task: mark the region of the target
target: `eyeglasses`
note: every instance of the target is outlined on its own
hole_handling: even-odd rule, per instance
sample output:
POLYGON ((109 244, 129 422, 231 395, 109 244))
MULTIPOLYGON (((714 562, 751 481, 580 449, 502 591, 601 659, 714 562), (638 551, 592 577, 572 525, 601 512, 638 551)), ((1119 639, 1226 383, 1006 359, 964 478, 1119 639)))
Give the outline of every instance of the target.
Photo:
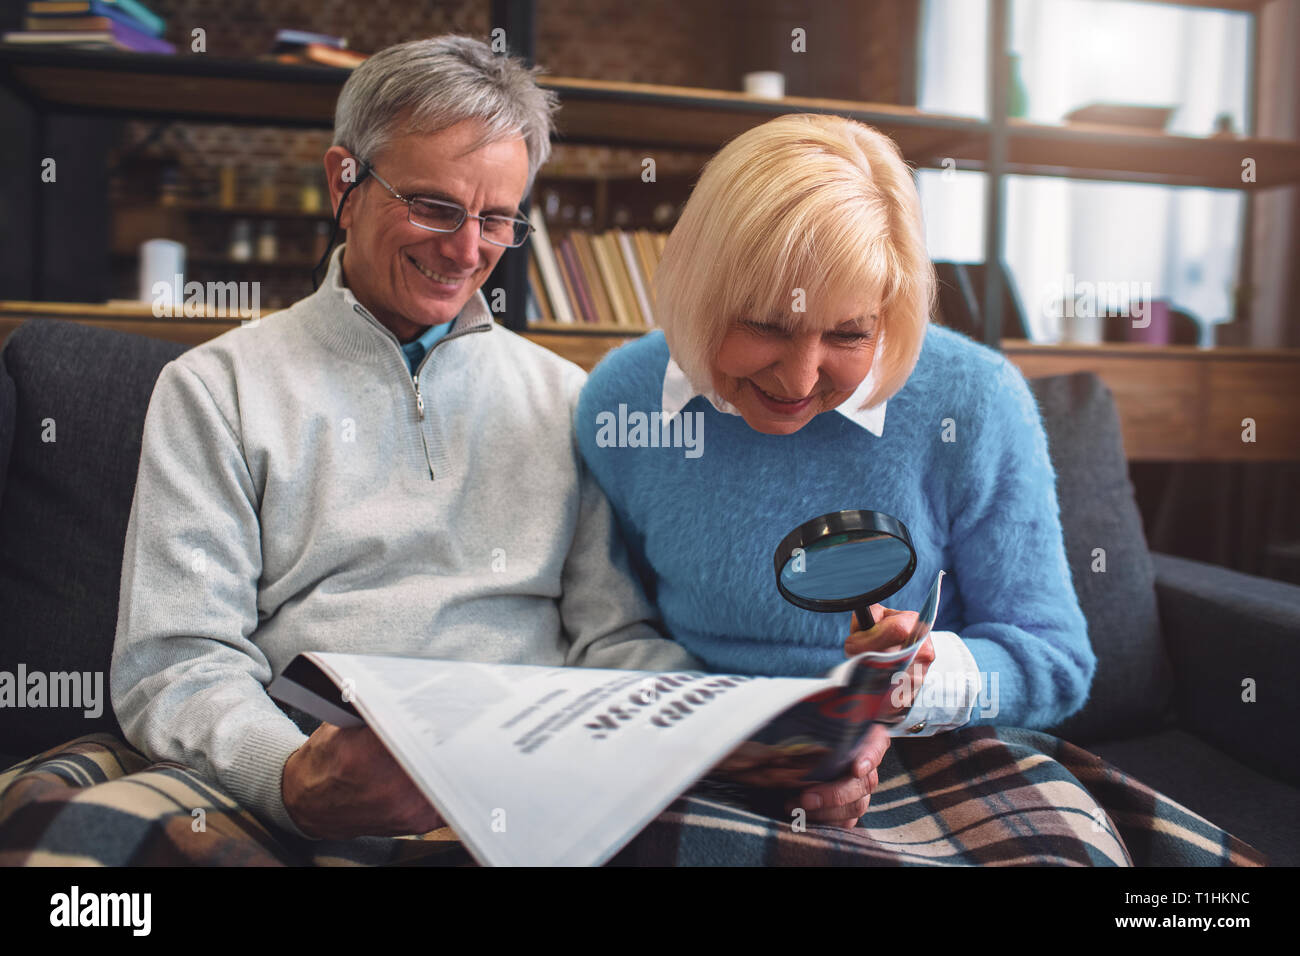
POLYGON ((479 220, 481 238, 490 243, 505 247, 517 247, 523 244, 534 229, 526 219, 495 215, 481 216, 471 214, 459 204, 433 199, 403 197, 367 164, 371 175, 397 199, 408 206, 408 222, 419 228, 438 233, 455 233, 467 219, 479 220))

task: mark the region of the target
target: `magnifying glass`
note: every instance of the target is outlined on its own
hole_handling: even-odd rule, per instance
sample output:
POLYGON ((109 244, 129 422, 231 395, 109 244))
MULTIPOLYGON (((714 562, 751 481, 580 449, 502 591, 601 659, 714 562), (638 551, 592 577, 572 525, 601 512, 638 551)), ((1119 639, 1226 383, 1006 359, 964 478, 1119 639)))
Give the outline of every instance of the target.
POLYGON ((906 526, 895 517, 878 511, 846 510, 820 516, 797 527, 780 542, 773 557, 778 590, 787 601, 804 609, 822 612, 855 611, 864 631, 876 624, 870 606, 897 592, 908 582, 916 569, 916 555, 906 526))

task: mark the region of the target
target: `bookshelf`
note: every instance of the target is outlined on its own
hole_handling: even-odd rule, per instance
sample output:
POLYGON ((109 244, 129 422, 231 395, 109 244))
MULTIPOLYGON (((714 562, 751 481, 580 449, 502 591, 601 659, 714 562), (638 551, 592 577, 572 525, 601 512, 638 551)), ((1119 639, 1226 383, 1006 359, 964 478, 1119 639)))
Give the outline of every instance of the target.
POLYGON ((178 212, 211 216, 246 218, 250 219, 293 220, 303 219, 331 223, 333 217, 327 210, 309 211, 287 207, 268 207, 253 205, 244 205, 222 206, 216 202, 178 202, 170 207, 178 212))
MULTIPOLYGON (((87 50, 37 50, 0 43, 0 80, 42 109, 130 118, 323 128, 332 126, 334 102, 348 73, 331 68, 190 56, 169 57, 87 50)), ((956 160, 957 168, 984 170, 991 163, 990 121, 932 113, 890 104, 798 97, 766 100, 735 92, 546 76, 540 84, 558 94, 563 105, 557 117, 559 142, 687 150, 710 154, 735 135, 784 113, 802 111, 837 113, 871 124, 896 140, 909 162, 919 167, 939 168, 946 157, 956 160)), ((1095 124, 1042 124, 1008 118, 1006 173, 1160 183, 1217 188, 1242 188, 1240 156, 1257 157, 1260 189, 1300 182, 1300 142, 1251 137, 1203 138, 1095 124)))
MULTIPOLYGON (((991 116, 987 120, 930 113, 899 105, 801 97, 767 100, 736 92, 546 76, 541 84, 557 93, 563 106, 557 117, 559 142, 694 151, 704 159, 734 135, 790 111, 832 112, 872 124, 896 140, 910 163, 919 168, 938 168, 949 158, 960 168, 988 174, 985 246, 999 256, 1004 242, 1004 176, 1016 174, 1238 189, 1252 192, 1300 182, 1300 143, 1255 137, 1204 138, 1089 124, 1043 125, 1006 117, 1008 0, 990 0, 991 116), (1256 158, 1258 177, 1254 183, 1240 182, 1241 156, 1256 158)), ((215 58, 204 55, 153 56, 105 51, 36 49, 0 43, 0 84, 25 106, 30 118, 29 152, 40 156, 43 118, 50 113, 316 128, 331 127, 335 100, 348 72, 336 68, 215 58)), ((494 5, 495 18, 526 57, 531 55, 533 4, 519 1, 494 5)), ((983 295, 987 344, 999 345, 1002 294, 1000 269, 989 269, 983 295)), ((528 268, 523 254, 509 254, 502 259, 503 284, 521 289, 528 268)), ((1258 13, 1261 1, 1183 4, 1258 13)), ((607 209, 610 180, 593 176, 597 199, 607 209)), ((32 217, 39 218, 42 198, 38 190, 32 217)), ((39 276, 33 276, 32 291, 41 292, 39 276)), ((522 328, 522 314, 511 319, 522 328)))

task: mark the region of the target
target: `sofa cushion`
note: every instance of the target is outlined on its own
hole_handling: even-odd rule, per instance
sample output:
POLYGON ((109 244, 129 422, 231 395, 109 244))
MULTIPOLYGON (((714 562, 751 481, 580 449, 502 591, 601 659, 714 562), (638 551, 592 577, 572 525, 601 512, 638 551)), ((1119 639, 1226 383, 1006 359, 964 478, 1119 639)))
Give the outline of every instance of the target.
POLYGON ((17 329, 6 341, 0 360, 13 382, 16 400, 13 441, 4 496, 0 500, 0 604, 5 618, 0 633, 0 679, 23 698, 0 708, 0 752, 33 753, 91 732, 121 733, 112 710, 108 681, 115 627, 124 539, 137 473, 143 424, 154 382, 163 365, 185 350, 180 345, 56 320, 31 320, 17 329), (49 706, 69 703, 74 684, 63 675, 84 675, 79 688, 88 697, 76 706, 49 706), (43 684, 46 700, 38 709, 31 706, 43 684), (93 714, 97 687, 99 714, 93 714))
POLYGON ((1042 414, 1057 484, 1066 553, 1098 666, 1086 705, 1050 732, 1082 745, 1094 740, 1135 735, 1172 725, 1172 670, 1160 631, 1154 572, 1128 473, 1117 412, 1111 392, 1094 374, 1085 372, 1030 380, 1042 414))
POLYGON ((1264 775, 1244 765, 1191 734, 1177 729, 1133 739, 1093 744, 1089 750, 1217 826, 1267 854, 1270 866, 1300 866, 1300 818, 1295 811, 1300 804, 1300 788, 1264 775))

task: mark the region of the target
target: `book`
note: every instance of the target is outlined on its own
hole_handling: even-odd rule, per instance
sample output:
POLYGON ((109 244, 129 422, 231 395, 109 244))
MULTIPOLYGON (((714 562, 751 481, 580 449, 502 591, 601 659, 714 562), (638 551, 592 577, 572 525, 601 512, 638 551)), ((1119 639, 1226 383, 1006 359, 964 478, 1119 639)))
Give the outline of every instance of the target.
POLYGON ((1163 130, 1177 107, 1108 103, 1091 103, 1079 107, 1065 114, 1063 118, 1067 123, 1086 123, 1123 126, 1131 126, 1154 130, 1163 130))
POLYGON ((653 306, 655 300, 653 284, 654 273, 658 263, 658 254, 652 232, 646 230, 637 230, 634 234, 634 243, 647 285, 647 289, 653 306))
POLYGON ((899 648, 851 657, 822 678, 789 678, 686 672, 663 673, 311 652, 297 655, 267 689, 274 698, 340 727, 369 726, 474 857, 483 865, 598 865, 606 862, 676 798, 703 779, 717 777, 792 790, 844 776, 873 722, 896 723, 904 717, 904 698, 895 690, 935 623, 943 572, 938 573, 911 633, 899 648))
POLYGON ((581 281, 582 287, 590 299, 597 323, 604 325, 613 325, 618 324, 601 276, 601 272, 596 259, 591 235, 581 230, 573 230, 568 237, 571 241, 577 264, 577 278, 581 281))
POLYGON ((38 45, 62 45, 82 47, 98 47, 139 52, 174 54, 176 49, 172 44, 119 21, 106 19, 108 26, 102 29, 90 30, 33 30, 5 33, 3 37, 4 42, 38 45))
POLYGON ((655 327, 652 304, 647 282, 642 270, 638 254, 634 246, 634 236, 625 231, 619 229, 615 234, 643 322, 648 327, 655 327))
POLYGON ((103 16, 156 37, 161 37, 165 30, 165 21, 137 0, 33 0, 27 4, 27 14, 32 17, 49 18, 67 16, 103 16))
POLYGON ((608 257, 613 267, 614 279, 630 325, 646 329, 651 325, 642 310, 632 282, 630 271, 633 266, 624 256, 619 239, 622 230, 610 230, 602 235, 608 257))
POLYGON ((555 247, 561 266, 561 276, 576 316, 586 323, 593 323, 597 321, 597 316, 587 291, 582 284, 580 265, 571 240, 567 236, 555 247))
POLYGON ((348 41, 342 37, 294 29, 279 29, 276 34, 271 52, 283 52, 313 44, 319 44, 339 49, 345 49, 348 41))
POLYGON ((318 43, 310 43, 298 48, 270 54, 269 58, 277 62, 303 64, 318 64, 347 69, 353 69, 368 58, 368 54, 318 43))
POLYGON ((572 324, 575 318, 565 295, 558 265, 545 221, 540 208, 535 205, 529 210, 529 219, 534 228, 534 233, 529 239, 533 255, 530 260, 536 262, 557 322, 572 324))
POLYGON ((525 324, 528 325, 541 321, 543 317, 539 298, 531 280, 525 284, 525 324))
POLYGON ((617 259, 618 253, 613 247, 607 234, 591 234, 590 241, 597 265, 599 276, 611 305, 615 322, 621 326, 641 326, 639 316, 634 313, 623 290, 618 272, 619 264, 617 259))
POLYGON ((105 16, 29 16, 24 19, 24 31, 31 32, 71 31, 76 32, 108 32, 115 21, 105 16))
POLYGON ((556 322, 537 264, 536 256, 529 257, 527 266, 528 280, 531 302, 535 302, 537 309, 537 317, 529 321, 540 321, 548 323, 556 322))

